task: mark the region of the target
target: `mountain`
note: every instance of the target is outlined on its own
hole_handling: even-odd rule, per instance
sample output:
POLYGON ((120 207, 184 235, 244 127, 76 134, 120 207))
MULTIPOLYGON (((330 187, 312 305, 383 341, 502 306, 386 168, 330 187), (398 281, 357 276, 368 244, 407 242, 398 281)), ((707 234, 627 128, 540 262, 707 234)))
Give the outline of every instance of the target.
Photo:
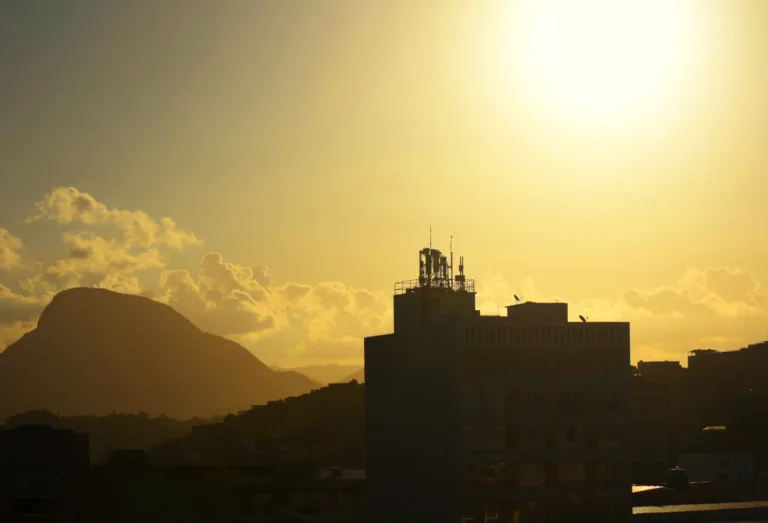
POLYGON ((344 378, 338 381, 340 383, 347 383, 355 379, 359 383, 364 383, 365 379, 364 368, 360 369, 353 373, 344 377, 344 378))
POLYGON ((305 393, 321 385, 298 373, 273 371, 238 343, 202 331, 171 307, 147 298, 91 288, 75 288, 57 294, 40 316, 37 327, 0 353, 0 419, 24 411, 44 409, 64 415, 103 415, 111 412, 161 414, 180 419, 211 416, 237 412, 267 401, 305 393))
POLYGON ((327 364, 328 365, 311 365, 287 369, 275 368, 275 370, 284 370, 295 371, 323 384, 342 382, 348 376, 360 368, 354 365, 327 364))

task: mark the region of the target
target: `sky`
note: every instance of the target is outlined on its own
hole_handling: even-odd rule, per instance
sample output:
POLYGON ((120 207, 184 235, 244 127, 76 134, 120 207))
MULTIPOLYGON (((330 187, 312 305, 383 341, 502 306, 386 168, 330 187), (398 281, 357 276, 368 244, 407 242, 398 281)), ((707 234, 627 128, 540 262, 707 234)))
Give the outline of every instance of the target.
POLYGON ((428 244, 431 225, 434 246, 465 256, 466 273, 477 281, 479 309, 492 315, 519 295, 528 300, 567 300, 573 317, 632 322, 632 360, 684 359, 696 348, 732 349, 768 338, 768 264, 768 181, 764 137, 768 135, 768 4, 759 0, 583 1, 577 10, 552 0, 423 1, 175 0, 74 0, 54 4, 41 0, 0 1, 0 349, 34 327, 40 310, 58 290, 83 284, 142 294, 169 303, 204 329, 237 340, 269 364, 284 366, 325 363, 362 364, 362 337, 392 331, 392 284, 417 276, 417 251, 428 244))

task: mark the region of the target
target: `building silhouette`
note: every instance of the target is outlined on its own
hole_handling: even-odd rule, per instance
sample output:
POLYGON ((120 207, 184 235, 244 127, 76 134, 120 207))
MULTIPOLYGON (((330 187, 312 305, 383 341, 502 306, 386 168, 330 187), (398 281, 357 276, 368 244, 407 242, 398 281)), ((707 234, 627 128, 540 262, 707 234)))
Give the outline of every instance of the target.
POLYGON ((677 464, 677 435, 685 430, 686 424, 699 428, 695 419, 691 417, 691 409, 684 407, 683 399, 685 370, 678 361, 640 361, 631 378, 630 397, 631 423, 630 422, 632 465, 632 473, 631 478, 634 483, 649 485, 659 484, 665 478, 668 470, 677 464))
POLYGON ((11 429, 0 429, 0 521, 7 522, 42 521, 71 521, 77 512, 72 500, 75 486, 87 473, 90 465, 88 436, 69 430, 58 430, 48 426, 33 426, 29 425, 11 429))
POLYGON ((467 522, 522 521, 627 521, 631 516, 627 442, 630 329, 627 323, 569 322, 566 303, 520 303, 507 307, 507 316, 483 316, 475 308, 474 282, 464 277, 463 258, 454 276, 451 260, 432 247, 420 251, 420 279, 395 284, 393 333, 365 339, 366 464, 367 522, 463 521, 467 522))

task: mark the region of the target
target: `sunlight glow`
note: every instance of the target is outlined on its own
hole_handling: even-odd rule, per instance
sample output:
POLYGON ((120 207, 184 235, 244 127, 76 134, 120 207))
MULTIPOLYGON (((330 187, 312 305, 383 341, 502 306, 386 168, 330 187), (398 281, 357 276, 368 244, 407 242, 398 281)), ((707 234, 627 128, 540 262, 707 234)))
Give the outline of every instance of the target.
POLYGON ((685 9, 686 3, 680 0, 527 0, 519 4, 511 46, 527 87, 539 103, 576 118, 601 121, 626 120, 643 114, 662 105, 667 95, 678 87, 692 57, 691 36, 692 9, 685 9))

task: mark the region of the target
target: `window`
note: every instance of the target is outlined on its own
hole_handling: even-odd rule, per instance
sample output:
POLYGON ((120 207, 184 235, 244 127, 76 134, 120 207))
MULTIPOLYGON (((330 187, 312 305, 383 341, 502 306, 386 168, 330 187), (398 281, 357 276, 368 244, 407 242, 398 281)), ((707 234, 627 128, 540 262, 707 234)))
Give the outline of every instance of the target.
POLYGON ((500 463, 486 467, 486 472, 485 479, 488 481, 503 481, 507 479, 507 465, 504 463, 500 463))
POLYGON ((600 463, 598 468, 599 480, 601 482, 607 482, 615 480, 620 480, 625 478, 625 469, 622 463, 614 462, 608 463, 600 463))
POLYGON ((535 463, 526 463, 520 465, 519 482, 521 486, 539 486, 544 484, 546 480, 546 471, 543 464, 535 463))

